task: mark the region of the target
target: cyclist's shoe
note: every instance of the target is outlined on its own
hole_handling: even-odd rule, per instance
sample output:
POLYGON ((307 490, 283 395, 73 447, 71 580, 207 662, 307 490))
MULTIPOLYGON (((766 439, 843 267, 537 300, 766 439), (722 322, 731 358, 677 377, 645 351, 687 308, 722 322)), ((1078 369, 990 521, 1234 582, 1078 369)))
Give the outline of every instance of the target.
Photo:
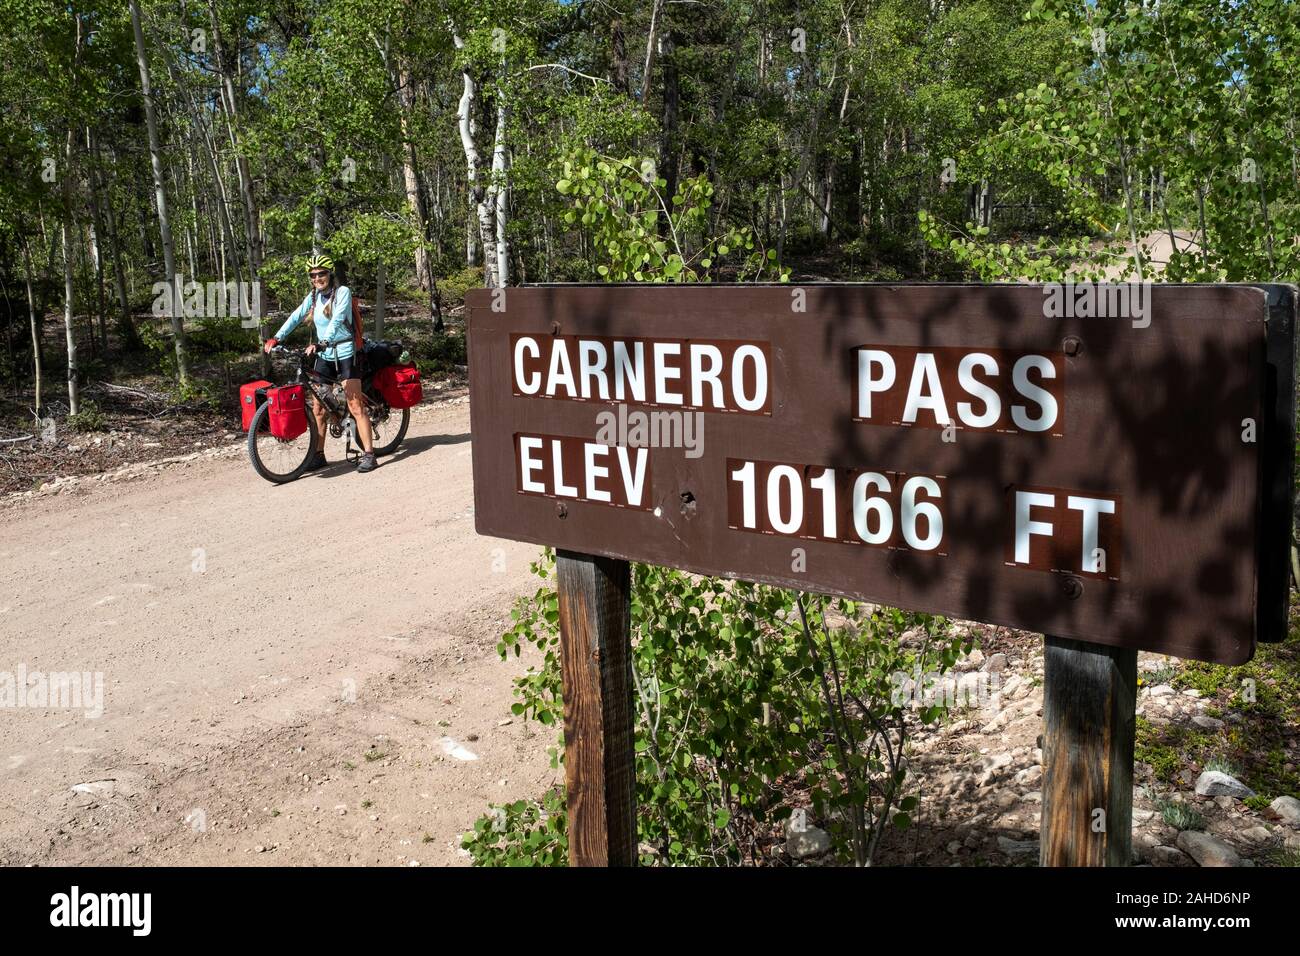
POLYGON ((372 453, 363 454, 360 458, 357 467, 357 472, 369 472, 377 467, 376 456, 372 453))
POLYGON ((308 472, 318 470, 327 466, 328 462, 323 451, 313 451, 304 468, 304 472, 308 472))

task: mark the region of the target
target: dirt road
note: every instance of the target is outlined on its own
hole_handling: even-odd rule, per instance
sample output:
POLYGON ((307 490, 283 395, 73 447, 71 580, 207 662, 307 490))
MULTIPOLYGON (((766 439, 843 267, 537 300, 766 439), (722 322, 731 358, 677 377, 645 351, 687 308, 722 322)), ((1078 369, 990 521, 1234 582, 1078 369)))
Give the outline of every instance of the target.
POLYGON ((527 567, 537 548, 475 536, 473 522, 468 404, 463 399, 418 409, 402 450, 369 476, 342 464, 281 487, 256 478, 239 448, 113 480, 81 480, 56 494, 0 503, 0 864, 311 864, 430 865, 465 863, 458 838, 491 803, 539 794, 558 778, 547 757, 554 736, 510 720, 511 680, 530 660, 501 662, 494 649, 515 597, 537 586, 527 567), (31 688, 51 671, 88 673, 80 709, 30 706, 15 695, 3 703, 4 680, 24 668, 31 688), (94 716, 98 676, 102 676, 102 715, 94 716))

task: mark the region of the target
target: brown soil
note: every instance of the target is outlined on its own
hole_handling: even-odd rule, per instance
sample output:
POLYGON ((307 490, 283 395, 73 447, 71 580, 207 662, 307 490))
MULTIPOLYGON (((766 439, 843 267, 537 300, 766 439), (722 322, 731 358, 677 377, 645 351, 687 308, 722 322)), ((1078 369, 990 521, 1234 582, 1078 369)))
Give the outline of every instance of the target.
MULTIPOLYGON (((491 803, 541 793, 557 778, 546 753, 553 737, 510 718, 511 680, 530 659, 501 661, 494 650, 514 598, 531 587, 528 565, 538 549, 474 534, 467 402, 463 396, 418 408, 402 449, 367 476, 341 463, 282 487, 257 478, 237 441, 170 465, 135 468, 0 499, 5 531, 0 547, 0 670, 103 672, 104 713, 96 719, 68 710, 19 708, 0 711, 0 864, 446 864, 464 862, 458 838, 491 803), (457 760, 445 740, 461 745, 480 759, 457 760)), ((343 449, 333 441, 327 452, 336 463, 343 449)))

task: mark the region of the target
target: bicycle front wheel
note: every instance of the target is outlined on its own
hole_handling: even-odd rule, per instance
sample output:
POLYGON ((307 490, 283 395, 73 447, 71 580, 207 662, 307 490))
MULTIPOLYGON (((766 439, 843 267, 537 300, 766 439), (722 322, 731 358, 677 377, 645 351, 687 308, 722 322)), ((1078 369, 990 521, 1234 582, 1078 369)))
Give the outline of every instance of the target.
POLYGON ((269 403, 264 402, 255 414, 248 431, 247 444, 248 455, 255 470, 262 478, 275 483, 285 483, 296 479, 302 475, 315 443, 315 424, 308 408, 304 408, 307 424, 307 429, 293 440, 282 440, 274 437, 269 430, 269 403))

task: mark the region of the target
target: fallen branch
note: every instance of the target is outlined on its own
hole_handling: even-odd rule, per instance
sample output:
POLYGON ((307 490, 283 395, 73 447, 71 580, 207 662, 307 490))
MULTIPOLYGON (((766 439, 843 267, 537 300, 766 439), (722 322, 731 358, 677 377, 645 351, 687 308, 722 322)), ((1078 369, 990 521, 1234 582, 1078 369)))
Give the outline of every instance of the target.
POLYGON ((133 387, 117 385, 106 382, 97 382, 87 387, 86 391, 105 390, 112 392, 122 392, 135 395, 150 401, 158 402, 167 400, 165 396, 133 387))

